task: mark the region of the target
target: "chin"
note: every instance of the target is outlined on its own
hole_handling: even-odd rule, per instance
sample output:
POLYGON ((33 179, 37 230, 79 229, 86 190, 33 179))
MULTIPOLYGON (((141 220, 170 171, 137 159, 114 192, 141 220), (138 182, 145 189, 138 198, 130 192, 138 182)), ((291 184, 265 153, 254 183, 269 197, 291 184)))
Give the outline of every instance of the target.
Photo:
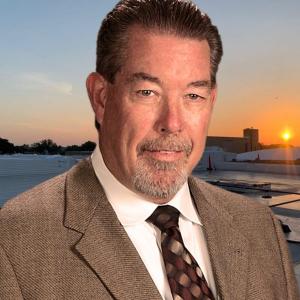
POLYGON ((148 198, 155 203, 161 204, 166 203, 173 198, 187 180, 187 176, 186 172, 173 172, 170 175, 170 171, 160 171, 159 174, 152 174, 148 172, 137 172, 133 178, 133 185, 136 191, 144 195, 148 198))

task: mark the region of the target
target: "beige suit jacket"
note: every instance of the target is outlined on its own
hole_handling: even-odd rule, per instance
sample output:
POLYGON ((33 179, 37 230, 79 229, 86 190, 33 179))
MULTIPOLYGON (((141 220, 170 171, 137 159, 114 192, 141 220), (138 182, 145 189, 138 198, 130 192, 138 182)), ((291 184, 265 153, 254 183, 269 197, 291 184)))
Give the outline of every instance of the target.
MULTIPOLYGON (((1 211, 0 220, 0 300, 14 299, 122 299, 126 300, 149 299, 162 299, 137 252, 117 218, 104 193, 94 173, 90 160, 81 162, 68 172, 46 182, 8 202, 1 211)), ((270 299, 291 300, 299 299, 292 267, 289 261, 287 246, 279 224, 267 208, 242 197, 211 186, 195 178, 189 178, 189 186, 204 227, 217 288, 220 298, 226 300, 247 300, 270 299)))

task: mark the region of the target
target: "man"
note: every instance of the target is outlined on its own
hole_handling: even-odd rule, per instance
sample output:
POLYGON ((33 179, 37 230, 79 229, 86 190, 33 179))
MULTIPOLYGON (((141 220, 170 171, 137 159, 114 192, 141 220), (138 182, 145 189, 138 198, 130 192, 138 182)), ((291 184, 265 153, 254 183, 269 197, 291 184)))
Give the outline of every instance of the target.
POLYGON ((41 185, 9 202, 1 212, 0 299, 249 299, 298 299, 297 288, 285 241, 278 222, 267 208, 233 194, 217 189, 189 176, 202 154, 209 122, 216 97, 216 75, 222 52, 220 36, 208 17, 190 2, 181 0, 122 0, 105 19, 99 32, 97 47, 97 72, 90 74, 87 80, 87 87, 99 134, 99 145, 90 159, 81 162, 71 170, 41 185))

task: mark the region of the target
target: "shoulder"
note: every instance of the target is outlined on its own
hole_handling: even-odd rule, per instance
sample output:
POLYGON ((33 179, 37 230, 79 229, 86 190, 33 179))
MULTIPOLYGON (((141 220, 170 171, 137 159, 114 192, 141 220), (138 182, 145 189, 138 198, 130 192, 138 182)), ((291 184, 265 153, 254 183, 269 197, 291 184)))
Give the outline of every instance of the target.
POLYGON ((15 212, 19 213, 25 210, 35 210, 35 208, 41 208, 48 205, 52 201, 47 201, 52 198, 56 198, 58 196, 63 194, 66 175, 66 173, 59 175, 48 180, 36 186, 29 190, 24 192, 13 198, 7 201, 1 210, 1 217, 7 214, 11 214, 11 213, 15 212))
POLYGON ((5 204, 1 210, 1 217, 7 214, 10 214, 14 212, 21 212, 25 210, 35 210, 35 208, 43 207, 49 203, 48 199, 55 198, 58 196, 63 194, 66 175, 66 173, 59 175, 48 180, 36 186, 29 190, 24 192, 9 200, 5 204))
POLYGON ((260 203, 250 198, 236 193, 230 192, 221 188, 217 187, 206 182, 197 177, 191 176, 189 179, 189 185, 192 193, 197 197, 204 198, 212 206, 216 209, 226 211, 229 215, 248 214, 260 212, 270 214, 271 210, 267 206, 260 203))
POLYGON ((205 182, 198 178, 192 177, 189 181, 190 188, 196 204, 202 223, 203 221, 204 226, 211 227, 212 225, 220 230, 233 228, 235 233, 234 234, 240 233, 247 239, 252 249, 262 249, 272 247, 278 248, 278 235, 283 240, 282 234, 278 228, 280 227, 278 222, 275 216, 269 207, 258 202, 250 198, 221 189, 205 182))
POLYGON ((53 222, 57 222, 63 218, 63 209, 64 189, 66 174, 62 174, 42 183, 31 189, 6 202, 4 206, 0 211, 0 217, 1 243, 8 241, 12 242, 12 240, 23 239, 27 236, 31 236, 34 232, 38 232, 42 225, 48 225, 53 222))
POLYGON ((80 162, 68 171, 44 182, 25 192, 6 202, 2 209, 0 209, 0 229, 2 232, 15 231, 23 231, 31 227, 37 227, 43 223, 44 225, 48 224, 61 223, 63 222, 65 207, 66 186, 68 181, 72 181, 75 177, 79 179, 85 176, 85 170, 90 163, 86 160, 80 162))

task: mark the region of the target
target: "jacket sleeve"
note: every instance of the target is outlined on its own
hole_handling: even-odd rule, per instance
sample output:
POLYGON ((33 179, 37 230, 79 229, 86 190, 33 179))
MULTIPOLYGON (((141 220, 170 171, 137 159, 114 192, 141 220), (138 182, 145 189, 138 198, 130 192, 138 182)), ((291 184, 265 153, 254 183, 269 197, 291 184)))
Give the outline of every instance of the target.
POLYGON ((0 244, 0 299, 13 300, 22 300, 24 299, 22 295, 21 290, 18 284, 17 279, 12 266, 4 250, 0 244))
POLYGON ((292 263, 291 264, 291 259, 289 255, 289 252, 286 240, 280 224, 276 217, 274 216, 273 215, 273 219, 278 240, 278 242, 281 254, 282 263, 285 275, 286 284, 287 286, 288 300, 300 300, 299 291, 292 263))

